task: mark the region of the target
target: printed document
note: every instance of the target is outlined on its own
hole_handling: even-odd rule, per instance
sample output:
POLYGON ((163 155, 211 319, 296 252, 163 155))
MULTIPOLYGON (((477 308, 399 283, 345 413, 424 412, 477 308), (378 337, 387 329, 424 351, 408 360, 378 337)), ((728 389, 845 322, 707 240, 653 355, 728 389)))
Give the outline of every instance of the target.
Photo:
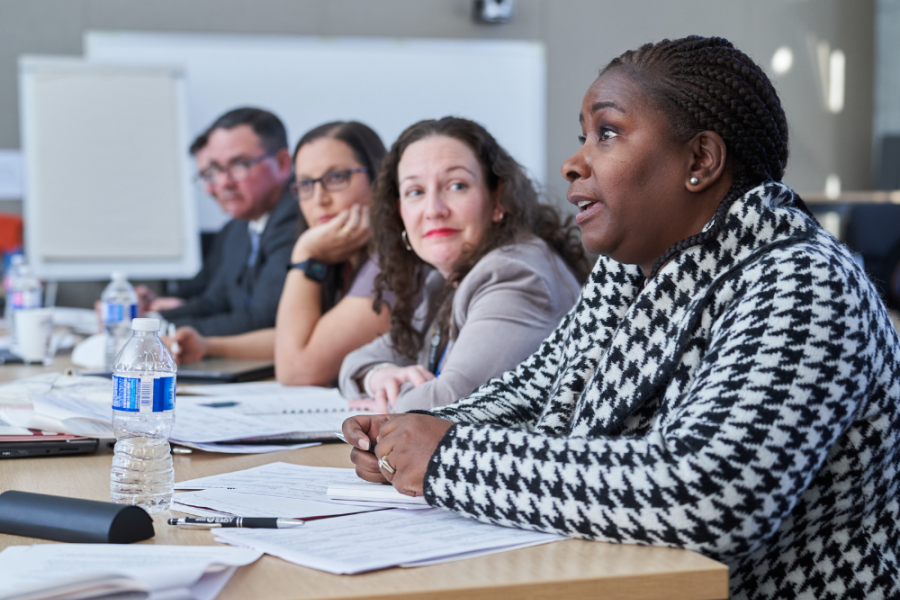
POLYGON ((239 566, 247 565, 257 560, 262 553, 253 549, 209 546, 69 544, 36 544, 29 546, 11 546, 0 552, 0 599, 18 597, 26 588, 45 587, 53 584, 53 579, 68 579, 96 574, 98 580, 111 575, 125 576, 142 583, 150 592, 149 598, 195 598, 199 600, 214 600, 239 566))
POLYGON ((352 483, 332 484, 327 487, 327 497, 332 500, 376 505, 387 508, 427 507, 428 505, 424 497, 420 496, 415 497, 402 494, 392 486, 362 481, 352 483))
POLYGON ((174 484, 176 490, 222 489, 257 494, 322 502, 328 502, 327 489, 329 485, 339 483, 355 483, 360 481, 353 468, 316 467, 277 462, 244 470, 200 478, 174 484))
POLYGON ((221 397, 232 397, 239 396, 249 399, 266 399, 266 398, 315 400, 327 403, 346 404, 346 401, 337 389, 317 386, 285 386, 276 381, 266 382, 249 382, 224 385, 219 384, 207 385, 190 385, 179 388, 178 393, 182 394, 221 397))
POLYGON ((401 565, 413 566, 424 560, 430 564, 442 560, 454 560, 461 555, 508 550, 565 539, 561 536, 485 524, 442 509, 431 509, 420 511, 388 510, 307 522, 303 527, 279 530, 245 529, 215 529, 216 540, 259 550, 297 564, 337 574, 352 574, 401 565))
POLYGON ((175 493, 173 509, 192 514, 199 510, 198 516, 204 516, 206 512, 211 511, 233 516, 252 517, 272 517, 306 519, 322 517, 330 517, 377 510, 381 507, 359 506, 348 504, 340 504, 241 492, 221 489, 210 489, 194 492, 175 493))
MULTIPOLYGON (((179 397, 176 403, 176 420, 170 439, 176 442, 203 444, 236 440, 267 438, 279 439, 306 432, 329 436, 338 431, 347 414, 339 412, 315 412, 273 411, 259 414, 237 409, 229 402, 214 402, 201 397, 179 397)), ((112 409, 108 398, 102 402, 74 395, 34 395, 32 408, 7 408, 2 414, 12 424, 31 428, 94 436, 111 435, 112 409)), ((284 450, 284 445, 254 449, 254 452, 284 450)))

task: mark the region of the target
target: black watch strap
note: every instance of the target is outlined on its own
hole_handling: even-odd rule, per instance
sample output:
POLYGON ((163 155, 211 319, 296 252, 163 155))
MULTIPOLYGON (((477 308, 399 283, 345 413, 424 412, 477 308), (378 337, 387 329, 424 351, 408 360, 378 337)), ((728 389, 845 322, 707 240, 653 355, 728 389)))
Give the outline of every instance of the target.
POLYGON ((305 275, 309 279, 316 282, 321 283, 325 280, 327 273, 327 269, 328 265, 324 262, 319 260, 311 258, 301 262, 290 264, 287 270, 297 269, 301 270, 305 275))

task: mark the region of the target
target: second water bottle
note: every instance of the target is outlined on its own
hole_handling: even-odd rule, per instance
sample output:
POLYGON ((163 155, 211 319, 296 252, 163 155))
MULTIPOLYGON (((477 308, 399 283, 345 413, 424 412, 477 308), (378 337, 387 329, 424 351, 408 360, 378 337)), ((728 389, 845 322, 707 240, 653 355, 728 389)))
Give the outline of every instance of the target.
POLYGON ((125 274, 118 272, 114 272, 111 277, 111 281, 102 293, 101 298, 104 329, 106 335, 105 358, 105 366, 107 370, 113 370, 116 357, 131 336, 131 324, 133 319, 137 317, 138 307, 138 297, 133 287, 127 280, 125 274))

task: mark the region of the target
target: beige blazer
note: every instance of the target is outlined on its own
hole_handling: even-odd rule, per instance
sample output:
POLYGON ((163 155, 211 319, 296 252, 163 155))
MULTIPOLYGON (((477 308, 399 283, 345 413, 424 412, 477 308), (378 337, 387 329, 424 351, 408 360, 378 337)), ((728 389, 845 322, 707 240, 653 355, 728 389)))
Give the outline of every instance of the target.
MULTIPOLYGON (((562 259, 537 237, 526 241, 495 249, 483 257, 461 282, 452 302, 450 338, 438 378, 417 387, 408 383, 403 386, 394 411, 424 410, 446 405, 466 396, 489 379, 515 367, 535 350, 573 305, 580 291, 580 285, 562 259)), ((428 307, 428 298, 441 289, 443 278, 435 271, 428 276, 425 286, 425 298, 417 309, 413 323, 416 328, 426 333, 426 339, 416 361, 402 356, 392 350, 389 333, 349 354, 343 362, 339 377, 339 386, 344 397, 355 398, 363 395, 358 382, 372 366, 387 361, 404 367, 416 364, 428 365, 430 323, 424 328, 428 307)))

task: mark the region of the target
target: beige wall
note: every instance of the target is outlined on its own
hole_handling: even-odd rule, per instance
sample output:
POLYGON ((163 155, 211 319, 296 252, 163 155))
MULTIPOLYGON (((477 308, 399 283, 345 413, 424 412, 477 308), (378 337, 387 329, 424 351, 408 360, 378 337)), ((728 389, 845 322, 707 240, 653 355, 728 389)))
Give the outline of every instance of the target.
POLYGON ((0 0, 0 148, 19 147, 17 70, 16 61, 19 54, 82 54, 82 32, 91 29, 319 35, 537 39, 546 43, 548 62, 547 168, 549 193, 558 199, 564 198, 565 185, 558 173, 560 163, 576 148, 579 131, 576 116, 582 94, 601 66, 621 52, 649 41, 695 34, 724 36, 766 66, 776 48, 787 43, 795 50, 794 70, 776 81, 792 128, 792 154, 786 180, 800 190, 821 190, 828 173, 838 173, 845 189, 869 188, 872 137, 874 0, 517 0, 514 23, 496 26, 475 24, 470 17, 470 0, 0 0), (846 51, 848 63, 846 107, 841 115, 831 115, 825 108, 812 47, 817 38, 846 51))

